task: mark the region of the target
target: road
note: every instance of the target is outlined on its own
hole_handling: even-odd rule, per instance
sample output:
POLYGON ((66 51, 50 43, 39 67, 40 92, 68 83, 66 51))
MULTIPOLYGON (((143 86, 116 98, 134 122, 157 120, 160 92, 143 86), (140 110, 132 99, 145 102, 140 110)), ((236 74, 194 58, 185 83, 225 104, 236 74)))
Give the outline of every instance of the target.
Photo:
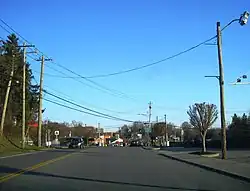
POLYGON ((125 191, 129 190, 144 191, 182 190, 189 191, 193 191, 197 190, 204 191, 231 191, 240 190, 242 191, 250 189, 250 183, 245 182, 195 167, 176 161, 174 161, 158 155, 156 151, 144 150, 140 148, 109 148, 90 148, 83 151, 75 150, 57 150, 41 152, 33 154, 1 159, 0 160, 0 191, 12 191, 21 190, 27 191, 34 190, 38 191, 55 190, 65 190, 98 191, 102 190, 113 191, 125 191))

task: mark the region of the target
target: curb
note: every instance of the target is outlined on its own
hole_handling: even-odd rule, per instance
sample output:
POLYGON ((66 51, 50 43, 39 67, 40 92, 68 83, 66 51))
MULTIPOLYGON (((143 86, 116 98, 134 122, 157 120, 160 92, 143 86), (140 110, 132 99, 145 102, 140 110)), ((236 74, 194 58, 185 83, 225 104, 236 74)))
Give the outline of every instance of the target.
POLYGON ((206 155, 208 154, 202 155, 200 156, 204 157, 211 158, 219 157, 219 153, 214 153, 216 154, 212 154, 206 155))
POLYGON ((198 167, 214 172, 227 176, 237 179, 245 181, 250 183, 250 178, 248 177, 243 176, 233 173, 218 169, 204 165, 199 164, 192 162, 186 160, 171 156, 168 155, 163 153, 159 153, 159 155, 169 158, 173 160, 179 161, 188 164, 198 167))
POLYGON ((153 148, 150 150, 160 150, 160 148, 153 148))
POLYGON ((154 151, 159 150, 161 149, 159 148, 152 148, 142 147, 143 149, 148 150, 156 150, 154 151))

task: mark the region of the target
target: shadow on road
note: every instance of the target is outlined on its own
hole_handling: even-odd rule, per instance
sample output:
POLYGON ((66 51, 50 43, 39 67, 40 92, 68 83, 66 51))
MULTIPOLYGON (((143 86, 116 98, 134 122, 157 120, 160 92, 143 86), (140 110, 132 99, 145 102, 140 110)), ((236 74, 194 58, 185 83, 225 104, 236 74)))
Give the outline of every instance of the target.
MULTIPOLYGON (((73 180, 85 181, 92 182, 100 183, 113 184, 119 185, 134 186, 140 187, 153 188, 177 190, 194 191, 214 191, 216 190, 200 189, 189 188, 179 187, 164 186, 156 185, 151 185, 147 184, 135 183, 123 182, 119 181, 105 180, 90 178, 76 177, 70 176, 58 175, 40 172, 28 171, 22 174, 28 175, 41 176, 47 177, 58 178, 73 180)), ((5 173, 9 174, 19 172, 23 169, 12 168, 7 166, 0 166, 0 173, 5 173)), ((1 176, 0 179, 1 181, 1 176)))

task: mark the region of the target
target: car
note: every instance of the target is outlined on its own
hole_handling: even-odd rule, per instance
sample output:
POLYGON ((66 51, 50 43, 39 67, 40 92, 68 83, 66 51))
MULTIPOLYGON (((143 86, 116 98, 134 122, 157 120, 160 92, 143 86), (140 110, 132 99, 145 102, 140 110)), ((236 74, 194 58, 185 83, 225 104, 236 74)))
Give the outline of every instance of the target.
POLYGON ((143 146, 143 143, 139 140, 133 140, 135 141, 131 141, 130 146, 131 147, 138 147, 143 146))
POLYGON ((65 138, 61 140, 60 141, 60 147, 63 148, 78 148, 83 149, 84 147, 84 143, 83 138, 79 137, 67 137, 69 138, 65 138))
POLYGON ((68 147, 71 148, 78 148, 83 149, 84 147, 84 142, 82 138, 80 137, 75 137, 71 138, 71 139, 70 143, 68 147))

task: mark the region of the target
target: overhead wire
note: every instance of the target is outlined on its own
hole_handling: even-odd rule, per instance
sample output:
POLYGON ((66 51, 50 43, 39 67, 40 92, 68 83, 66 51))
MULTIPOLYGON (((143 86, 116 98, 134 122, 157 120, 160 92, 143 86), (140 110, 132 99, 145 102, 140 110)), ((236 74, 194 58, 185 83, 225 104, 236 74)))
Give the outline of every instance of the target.
MULTIPOLYGON (((76 75, 81 78, 85 79, 92 78, 99 78, 113 76, 122 74, 127 73, 134 71, 143 69, 161 63, 179 56, 195 49, 203 45, 216 38, 218 36, 216 35, 200 43, 185 50, 173 55, 158 61, 151 63, 136 67, 126 70, 118 71, 120 72, 115 72, 107 74, 103 74, 90 76, 82 76, 75 73, 71 71, 68 71, 76 75)), ((240 19, 235 19, 233 20, 225 26, 223 27, 221 31, 225 30, 226 28, 234 22, 239 20, 240 19)), ((1 19, 2 22, 7 26, 12 29, 8 24, 1 19)), ((27 41, 26 39, 21 36, 21 35, 16 32, 19 35, 25 40, 27 41)), ((69 77, 72 78, 74 77, 69 77)))
MULTIPOLYGON (((115 110, 108 109, 98 106, 88 103, 84 101, 83 103, 88 105, 97 109, 99 109, 114 113, 121 114, 130 113, 128 112, 114 111, 115 110)), ((50 87, 46 85, 43 85, 47 88, 45 89, 51 89, 51 90, 64 96, 64 98, 65 98, 71 101, 75 101, 72 97, 62 92, 50 87)))
MULTIPOLYGON (((88 86, 98 90, 109 94, 117 97, 129 99, 134 100, 136 99, 132 98, 124 93, 120 91, 109 88, 102 85, 98 83, 91 80, 89 80, 85 77, 67 68, 60 64, 53 61, 51 62, 57 65, 67 71, 73 74, 78 76, 78 77, 83 79, 95 85, 96 87, 95 87, 88 85, 88 86), (99 90, 101 89, 99 88, 103 89, 104 90, 99 90)), ((32 44, 12 27, 8 24, 2 19, 0 19, 0 21, 4 24, 12 31, 25 41, 30 44, 32 44)), ((43 55, 47 58, 49 58, 48 56, 38 49, 36 47, 36 49, 39 53, 43 55)), ((6 29, 7 32, 10 33, 12 33, 11 32, 6 29)), ((72 78, 73 79, 77 81, 79 80, 72 78)), ((85 83, 82 84, 86 85, 85 83)))
POLYGON ((117 72, 107 74, 103 74, 91 76, 87 76, 86 78, 99 78, 113 76, 122 74, 127 73, 134 71, 143 69, 166 61, 174 58, 186 53, 195 49, 199 47, 216 38, 218 36, 216 35, 212 37, 194 46, 178 53, 163 59, 158 61, 141 66, 135 67, 131 69, 125 70, 124 70, 117 72))
POLYGON ((11 32, 2 25, 0 23, 0 27, 8 33, 11 34, 11 32))
MULTIPOLYGON (((178 53, 171 56, 155 62, 141 66, 126 70, 125 70, 118 72, 111 73, 107 74, 103 74, 91 76, 86 77, 89 78, 96 78, 107 77, 111 76, 118 75, 134 71, 139 70, 155 65, 166 61, 174 58, 181 55, 193 50, 203 45, 204 45, 210 41, 218 37, 216 35, 212 37, 192 47, 178 53)), ((221 29, 221 32, 227 28, 229 26, 236 21, 238 21, 241 19, 234 19, 226 25, 221 29)))
MULTIPOLYGON (((7 33, 12 34, 12 33, 13 32, 19 36, 22 40, 22 42, 27 42, 29 44, 33 44, 26 39, 12 27, 2 19, 0 17, 0 21, 10 29, 12 32, 10 32, 9 30, 4 27, 0 24, 0 27, 6 31, 7 33)), ((33 50, 31 47, 28 47, 28 49, 33 50)))
POLYGON ((108 117, 112 118, 113 119, 119 120, 119 121, 134 122, 131 120, 129 120, 117 117, 107 114, 91 109, 81 105, 77 104, 73 102, 60 97, 47 91, 48 90, 43 90, 43 92, 49 95, 58 99, 66 102, 81 108, 95 113, 108 117))
MULTIPOLYGON (((111 91, 110 89, 109 92, 106 88, 106 92, 103 86, 103 89, 99 88, 83 82, 78 79, 73 79, 75 80, 82 84, 91 88, 96 89, 104 93, 115 96, 119 96, 119 95, 112 92, 111 91)), ((68 75, 65 73, 52 67, 50 66, 52 65, 46 64, 44 65, 49 68, 50 68, 50 69, 62 74, 63 75, 65 75, 65 78, 68 78, 68 75)), ((36 59, 34 58, 30 57, 34 60, 36 59)), ((37 73, 39 73, 38 71, 37 73)))
MULTIPOLYGON (((71 79, 79 78, 88 79, 88 80, 92 78, 100 78, 113 76, 122 74, 132 72, 134 71, 143 69, 151 66, 156 65, 161 63, 179 56, 195 49, 203 45, 204 45, 210 41, 216 38, 218 36, 216 35, 192 47, 178 53, 163 59, 155 62, 140 66, 126 70, 124 70, 117 72, 107 74, 103 74, 90 76, 85 76, 79 75, 72 71, 68 71, 71 72, 73 74, 78 76, 79 77, 70 76, 64 77, 66 76, 61 76, 49 74, 46 74, 46 75, 57 78, 73 78, 71 79)), ((57 64, 61 67, 63 67, 63 66, 56 63, 57 64)))
POLYGON ((80 78, 85 80, 97 86, 98 87, 99 87, 110 92, 117 92, 115 93, 121 96, 124 97, 131 99, 135 100, 133 99, 135 98, 132 98, 124 93, 120 91, 109 88, 102 85, 94 81, 87 78, 86 77, 79 74, 73 71, 58 63, 52 61, 52 63, 56 64, 57 65, 63 69, 79 77, 80 78))
POLYGON ((74 110, 85 114, 91 115, 97 117, 108 119, 113 120, 118 120, 110 117, 105 116, 92 113, 88 112, 75 108, 59 103, 46 98, 43 98, 43 100, 44 100, 51 103, 55 104, 59 106, 64 107, 68 109, 74 110))

